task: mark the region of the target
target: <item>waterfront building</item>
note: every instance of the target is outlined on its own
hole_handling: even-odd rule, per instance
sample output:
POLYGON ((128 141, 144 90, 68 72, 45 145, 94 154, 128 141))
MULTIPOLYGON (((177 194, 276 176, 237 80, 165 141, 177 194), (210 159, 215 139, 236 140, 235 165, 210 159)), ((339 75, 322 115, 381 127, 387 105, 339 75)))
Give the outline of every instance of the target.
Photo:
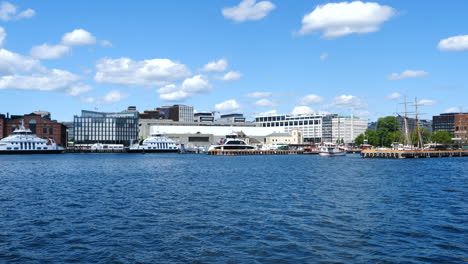
POLYGON ((25 129, 28 129, 39 138, 46 139, 52 138, 58 145, 65 146, 67 141, 66 131, 66 127, 62 124, 54 120, 50 120, 51 116, 49 112, 41 111, 37 114, 33 113, 24 115, 0 115, 0 138, 4 138, 12 135, 14 130, 20 127, 23 119, 25 129))
POLYGON ((342 116, 334 114, 323 117, 323 135, 322 142, 353 144, 356 137, 366 131, 368 127, 368 120, 357 117, 349 116, 342 116))
POLYGON ((214 114, 211 112, 199 112, 194 114, 194 121, 197 122, 214 122, 214 114))
POLYGON ((437 116, 433 116, 432 124, 434 133, 435 132, 444 131, 454 134, 455 130, 455 116, 457 115, 464 114, 468 114, 468 113, 444 113, 437 116))
POLYGON ((301 144, 304 144, 303 131, 298 129, 294 129, 290 133, 282 132, 284 133, 277 132, 267 135, 265 139, 265 143, 269 145, 275 145, 273 144, 280 145, 301 144))
POLYGON ((255 123, 259 124, 261 127, 270 128, 274 128, 275 131, 289 133, 293 130, 299 129, 303 131, 304 141, 307 142, 322 142, 322 120, 325 115, 321 114, 306 114, 302 115, 275 115, 259 116, 255 117, 255 123))
POLYGON ((236 123, 241 122, 245 122, 246 120, 246 118, 242 115, 244 114, 234 113, 233 114, 229 114, 221 115, 219 121, 221 122, 236 123))
MULTIPOLYGON (((416 131, 417 123, 418 123, 420 128, 421 127, 430 132, 432 132, 432 123, 430 120, 420 119, 417 121, 417 119, 408 117, 407 120, 408 128, 409 132, 410 132, 416 131)), ((400 115, 399 115, 396 117, 399 124, 399 130, 404 132, 405 130, 405 126, 404 117, 400 115)))
POLYGON ((134 111, 126 111, 114 113, 89 111, 83 109, 81 116, 74 116, 74 136, 75 144, 92 144, 96 143, 111 144, 122 144, 126 146, 130 145, 134 141, 138 139, 138 112, 134 111))
POLYGON ((455 131, 454 132, 455 138, 459 138, 463 141, 461 142, 467 143, 468 141, 468 113, 464 114, 456 114, 454 118, 455 131))
POLYGON ((173 120, 173 121, 192 122, 194 119, 194 110, 193 106, 181 105, 175 105, 170 108, 170 113, 169 118, 173 120))

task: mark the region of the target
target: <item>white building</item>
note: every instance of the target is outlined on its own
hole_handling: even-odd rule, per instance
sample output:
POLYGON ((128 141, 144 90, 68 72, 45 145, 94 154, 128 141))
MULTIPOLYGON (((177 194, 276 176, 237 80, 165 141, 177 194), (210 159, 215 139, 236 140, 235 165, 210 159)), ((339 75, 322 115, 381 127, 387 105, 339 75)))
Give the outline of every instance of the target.
POLYGON ((293 130, 292 133, 279 133, 277 132, 267 135, 265 139, 265 143, 269 145, 273 145, 275 144, 280 145, 299 144, 303 144, 303 135, 302 130, 293 130))
POLYGON ((344 116, 333 115, 329 115, 323 119, 323 142, 333 142, 331 143, 343 142, 346 144, 352 144, 357 136, 365 132, 368 126, 368 120, 356 117, 344 116))

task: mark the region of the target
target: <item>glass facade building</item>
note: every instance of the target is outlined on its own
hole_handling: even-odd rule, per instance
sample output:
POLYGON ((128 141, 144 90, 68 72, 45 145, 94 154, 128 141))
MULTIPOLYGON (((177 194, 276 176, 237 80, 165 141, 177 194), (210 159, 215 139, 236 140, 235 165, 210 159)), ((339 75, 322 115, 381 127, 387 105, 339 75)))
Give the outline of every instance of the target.
POLYGON ((138 112, 129 112, 109 113, 89 111, 83 110, 81 116, 74 116, 74 136, 75 144, 92 144, 96 143, 111 144, 121 144, 128 146, 133 141, 138 139, 138 112))

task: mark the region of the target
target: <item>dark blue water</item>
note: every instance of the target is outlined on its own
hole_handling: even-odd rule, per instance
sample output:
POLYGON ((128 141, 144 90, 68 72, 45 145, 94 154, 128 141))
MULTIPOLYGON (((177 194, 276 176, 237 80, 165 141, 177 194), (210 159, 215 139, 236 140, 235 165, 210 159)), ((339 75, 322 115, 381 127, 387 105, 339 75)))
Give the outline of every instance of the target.
POLYGON ((63 155, 9 156, 0 157, 0 263, 468 263, 468 158, 400 160, 379 160, 361 159, 357 155, 329 158, 302 155, 221 157, 201 155, 155 154, 67 154, 63 155))

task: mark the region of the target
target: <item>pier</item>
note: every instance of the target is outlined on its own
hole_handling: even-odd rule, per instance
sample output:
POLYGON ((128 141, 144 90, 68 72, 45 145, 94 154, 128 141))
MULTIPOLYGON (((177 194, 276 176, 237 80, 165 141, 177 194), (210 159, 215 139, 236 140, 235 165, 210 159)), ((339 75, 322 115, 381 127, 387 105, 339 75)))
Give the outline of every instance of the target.
POLYGON ((394 159, 398 159, 419 158, 428 158, 451 157, 468 157, 468 150, 364 150, 360 153, 362 158, 373 158, 394 159))
POLYGON ((295 155, 304 154, 304 150, 213 150, 208 152, 208 155, 227 156, 249 155, 295 155))

